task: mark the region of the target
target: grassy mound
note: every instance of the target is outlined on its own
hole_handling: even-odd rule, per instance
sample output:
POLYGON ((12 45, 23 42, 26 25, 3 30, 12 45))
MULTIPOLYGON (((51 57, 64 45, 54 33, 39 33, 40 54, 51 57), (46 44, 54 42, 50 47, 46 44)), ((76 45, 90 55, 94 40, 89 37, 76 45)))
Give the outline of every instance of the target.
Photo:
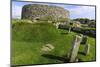
MULTIPOLYGON (((12 26, 12 65, 19 65, 36 64, 43 64, 58 63, 62 63, 66 61, 67 55, 70 51, 73 39, 73 35, 74 37, 77 33, 72 32, 71 34, 67 34, 67 31, 65 30, 61 30, 54 28, 56 27, 49 23, 38 23, 40 22, 36 23, 32 23, 20 22, 15 23, 15 21, 12 26), (45 52, 41 51, 41 48, 47 44, 50 44, 55 47, 52 51, 48 52, 45 52)), ((89 41, 92 46, 91 50, 91 54, 90 52, 89 56, 85 56, 80 54, 78 55, 81 60, 86 61, 91 61, 95 60, 95 39, 93 38, 89 38, 89 41)), ((83 48, 81 45, 80 52, 84 49, 83 48)))
POLYGON ((51 24, 45 23, 37 23, 33 24, 27 23, 16 23, 13 29, 13 35, 14 33, 13 39, 15 40, 22 41, 31 42, 29 41, 34 42, 51 42, 55 40, 59 37, 59 33, 58 35, 59 31, 57 31, 55 27, 51 24))

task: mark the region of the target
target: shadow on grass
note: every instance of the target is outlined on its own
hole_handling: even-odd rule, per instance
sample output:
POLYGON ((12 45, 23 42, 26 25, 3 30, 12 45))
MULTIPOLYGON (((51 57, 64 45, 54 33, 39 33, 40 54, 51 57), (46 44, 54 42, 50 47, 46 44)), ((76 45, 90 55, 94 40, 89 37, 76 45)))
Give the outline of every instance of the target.
POLYGON ((79 52, 77 53, 85 56, 86 56, 84 52, 79 52))
POLYGON ((63 35, 67 35, 69 33, 67 32, 65 33, 60 33, 63 35))
POLYGON ((64 63, 68 63, 68 59, 66 58, 53 55, 47 54, 43 54, 42 56, 47 58, 50 59, 62 61, 64 63))

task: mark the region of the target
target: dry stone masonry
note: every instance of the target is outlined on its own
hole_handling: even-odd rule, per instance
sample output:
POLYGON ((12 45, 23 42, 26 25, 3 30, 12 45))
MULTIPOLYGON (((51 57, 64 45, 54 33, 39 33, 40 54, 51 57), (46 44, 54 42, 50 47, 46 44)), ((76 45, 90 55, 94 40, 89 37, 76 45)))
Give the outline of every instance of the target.
POLYGON ((53 21, 64 19, 68 19, 69 17, 69 11, 64 9, 64 8, 56 6, 43 5, 37 4, 30 4, 23 6, 22 11, 22 17, 20 18, 24 19, 33 20, 31 21, 38 20, 55 20, 53 21))

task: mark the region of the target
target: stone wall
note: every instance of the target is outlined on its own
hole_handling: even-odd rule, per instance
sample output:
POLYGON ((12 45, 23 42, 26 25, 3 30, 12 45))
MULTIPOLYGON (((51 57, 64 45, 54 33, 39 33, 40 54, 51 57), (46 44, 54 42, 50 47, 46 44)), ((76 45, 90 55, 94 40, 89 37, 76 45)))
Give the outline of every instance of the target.
POLYGON ((68 19, 69 17, 69 11, 64 9, 64 8, 56 6, 43 5, 35 4, 29 4, 24 6, 23 5, 22 12, 22 17, 20 18, 24 19, 28 19, 33 21, 34 20, 55 20, 64 19, 68 19))

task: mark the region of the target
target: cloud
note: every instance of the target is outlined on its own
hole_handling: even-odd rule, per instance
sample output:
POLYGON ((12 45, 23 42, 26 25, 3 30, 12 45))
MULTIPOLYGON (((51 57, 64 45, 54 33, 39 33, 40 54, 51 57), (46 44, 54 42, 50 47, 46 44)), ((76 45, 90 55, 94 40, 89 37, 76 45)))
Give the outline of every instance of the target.
POLYGON ((65 9, 70 11, 70 18, 86 18, 95 19, 95 7, 91 6, 78 5, 64 4, 51 4, 49 5, 54 5, 62 7, 65 9))
POLYGON ((22 6, 17 6, 19 5, 12 4, 12 18, 21 18, 21 16, 22 6))
POLYGON ((95 17, 95 7, 85 6, 80 6, 74 9, 75 8, 68 8, 70 12, 71 18, 80 18, 78 17, 83 18, 87 18, 94 19, 95 17))

